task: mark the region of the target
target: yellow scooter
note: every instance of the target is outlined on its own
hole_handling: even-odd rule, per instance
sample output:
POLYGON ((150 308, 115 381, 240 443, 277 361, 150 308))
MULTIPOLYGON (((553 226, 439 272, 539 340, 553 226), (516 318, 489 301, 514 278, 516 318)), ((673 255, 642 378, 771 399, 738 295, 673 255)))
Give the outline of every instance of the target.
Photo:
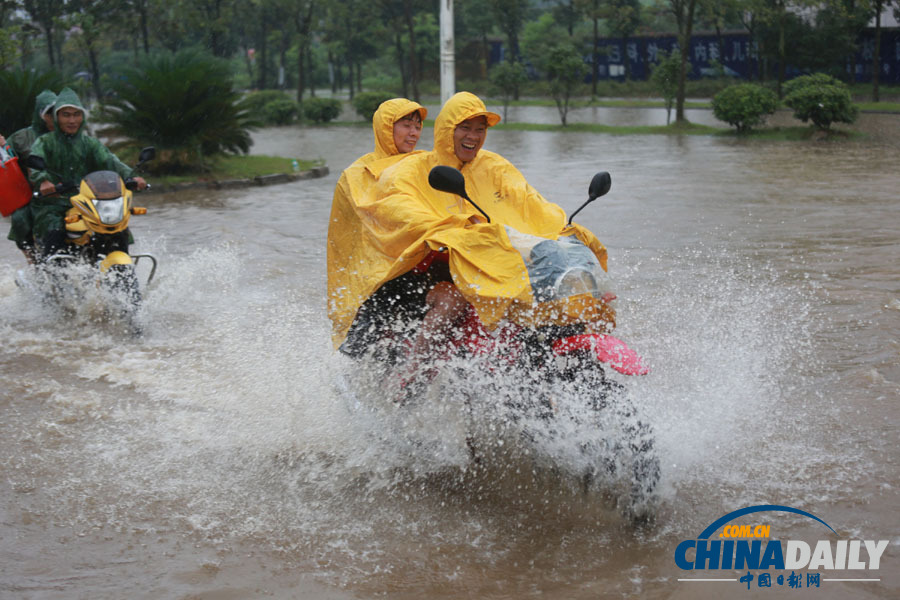
MULTIPOLYGON (((71 206, 65 217, 66 247, 42 258, 42 267, 53 282, 51 295, 59 299, 72 294, 72 277, 64 272, 72 270, 63 267, 87 264, 99 268, 97 280, 115 299, 114 311, 128 323, 135 332, 139 332, 135 317, 142 301, 139 282, 135 270, 136 263, 144 259, 150 260, 151 266, 145 286, 153 279, 158 265, 157 259, 151 254, 129 255, 130 234, 127 229, 131 215, 146 215, 147 208, 133 206, 132 198, 138 184, 132 179, 124 180, 114 171, 95 171, 85 176, 78 185, 79 193, 70 198, 71 206)), ((30 169, 46 170, 46 164, 41 156, 30 155, 27 164, 30 169)), ((155 148, 147 147, 140 152, 137 168, 155 157, 155 148)), ((56 184, 55 194, 75 188, 74 183, 56 184)), ((17 281, 21 286, 34 288, 21 270, 17 281)), ((35 192, 34 197, 39 197, 41 193, 35 192)))

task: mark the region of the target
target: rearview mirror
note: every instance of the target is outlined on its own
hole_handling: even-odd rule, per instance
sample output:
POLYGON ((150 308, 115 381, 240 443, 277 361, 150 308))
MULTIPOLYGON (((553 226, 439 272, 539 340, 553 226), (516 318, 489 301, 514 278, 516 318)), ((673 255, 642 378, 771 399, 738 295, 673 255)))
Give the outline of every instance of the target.
POLYGON ((140 152, 138 160, 138 165, 141 165, 155 158, 155 147, 144 147, 140 152))
POLYGON ((608 193, 611 187, 611 177, 609 173, 604 171, 594 175, 589 186, 589 201, 593 201, 595 199, 608 193))
POLYGON ((589 196, 586 202, 581 205, 578 209, 573 212, 568 221, 567 225, 571 225, 573 217, 595 199, 608 193, 611 187, 611 175, 607 172, 603 171, 595 174, 590 183, 589 188, 589 196))
POLYGON ((464 177, 460 171, 452 167, 442 165, 438 165, 430 170, 428 180, 430 186, 436 190, 456 195, 465 199, 484 216, 488 223, 492 222, 490 218, 468 195, 466 191, 464 177))
POLYGON ((430 171, 428 180, 431 187, 437 190, 453 194, 468 199, 465 187, 465 181, 461 172, 453 167, 440 165, 435 167, 430 171))

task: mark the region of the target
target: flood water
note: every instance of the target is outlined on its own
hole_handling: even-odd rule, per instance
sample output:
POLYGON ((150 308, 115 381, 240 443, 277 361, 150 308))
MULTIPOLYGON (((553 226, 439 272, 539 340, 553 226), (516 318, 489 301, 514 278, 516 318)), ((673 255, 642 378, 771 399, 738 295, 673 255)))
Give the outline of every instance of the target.
MULTIPOLYGON (((582 202, 592 173, 610 170, 613 190, 577 218, 606 244, 618 303, 618 335, 645 356, 653 373, 622 382, 654 430, 662 467, 662 497, 655 524, 635 529, 597 496, 584 494, 552 469, 535 473, 524 460, 499 458, 481 467, 421 460, 378 434, 378 424, 358 419, 334 382, 354 367, 332 351, 325 309, 325 235, 333 188, 341 169, 372 146, 368 128, 276 128, 257 132, 254 153, 326 159, 331 176, 274 187, 140 196, 150 213, 132 220, 137 252, 152 252, 161 260, 158 275, 145 292, 145 337, 132 340, 88 310, 63 315, 18 290, 13 277, 24 262, 11 243, 0 246, 0 595, 18 599, 469 598, 668 598, 775 597, 803 594, 834 598, 896 598, 900 591, 900 415, 900 223, 898 149, 889 136, 858 142, 774 142, 706 137, 625 136, 506 131, 489 132, 486 148, 508 157, 543 195, 571 211, 582 202), (672 559, 677 546, 729 511, 764 504, 791 506, 817 515, 844 539, 891 540, 877 571, 832 571, 833 577, 881 579, 867 582, 828 581, 805 593, 778 584, 769 589, 733 582, 678 582, 683 577, 740 577, 737 571, 682 572, 672 559)), ((753 521, 771 525, 773 539, 831 540, 817 523, 795 515, 770 513, 753 521)), ((894 117, 882 117, 875 129, 900 132, 894 117)), ((427 131, 419 148, 432 145, 427 131)))

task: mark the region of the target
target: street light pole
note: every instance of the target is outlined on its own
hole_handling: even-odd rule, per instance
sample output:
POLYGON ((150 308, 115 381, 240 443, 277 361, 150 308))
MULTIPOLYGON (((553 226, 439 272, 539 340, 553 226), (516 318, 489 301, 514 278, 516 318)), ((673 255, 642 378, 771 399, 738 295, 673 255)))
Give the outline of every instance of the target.
POLYGON ((440 5, 440 79, 441 101, 442 106, 455 92, 455 54, 453 4, 453 0, 438 0, 440 5))

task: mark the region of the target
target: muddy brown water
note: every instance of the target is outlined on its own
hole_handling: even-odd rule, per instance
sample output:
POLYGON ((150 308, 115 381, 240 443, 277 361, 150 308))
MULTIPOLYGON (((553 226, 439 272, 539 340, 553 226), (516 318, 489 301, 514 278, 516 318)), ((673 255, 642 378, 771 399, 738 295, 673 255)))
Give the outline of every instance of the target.
MULTIPOLYGON (((23 262, 11 243, 0 248, 0 598, 78 598, 613 598, 778 597, 801 593, 829 598, 895 598, 900 592, 900 450, 900 240, 898 117, 866 116, 875 138, 839 143, 495 131, 485 145, 511 159, 541 193, 570 211, 580 204, 595 170, 611 171, 613 190, 579 217, 608 247, 619 312, 619 335, 646 356, 654 372, 625 384, 655 433, 663 471, 662 500, 655 525, 635 530, 599 495, 585 495, 554 469, 532 469, 529 460, 501 455, 480 468, 417 457, 353 414, 335 381, 353 367, 332 352, 324 306, 324 239, 333 186, 341 169, 372 145, 365 128, 281 128, 258 131, 253 152, 325 159, 333 173, 327 178, 265 188, 142 196, 150 214, 133 220, 137 251, 151 251, 161 259, 158 277, 146 290, 145 337, 134 341, 100 319, 96 307, 62 314, 17 289, 13 278, 23 262), (832 571, 826 577, 881 579, 867 582, 828 581, 804 592, 774 582, 770 589, 733 582, 683 582, 689 577, 739 578, 737 570, 684 572, 673 562, 676 547, 731 510, 765 504, 792 506, 820 517, 843 539, 890 540, 878 571, 832 571)), ((771 524, 774 539, 833 540, 819 524, 795 514, 771 513, 739 522, 771 524)))

